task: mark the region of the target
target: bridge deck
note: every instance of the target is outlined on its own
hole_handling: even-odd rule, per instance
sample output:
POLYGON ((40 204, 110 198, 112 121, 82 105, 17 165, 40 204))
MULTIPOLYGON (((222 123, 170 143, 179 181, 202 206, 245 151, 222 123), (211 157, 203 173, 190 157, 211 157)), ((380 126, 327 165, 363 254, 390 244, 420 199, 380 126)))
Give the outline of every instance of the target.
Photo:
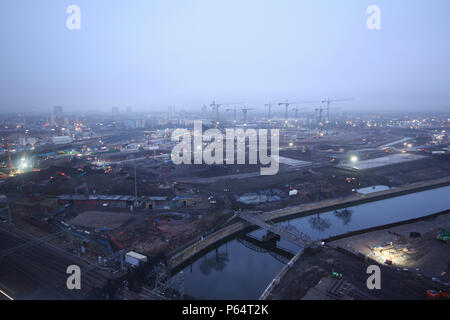
POLYGON ((264 221, 254 213, 244 213, 242 212, 237 215, 242 219, 261 228, 265 229, 280 236, 280 237, 285 239, 301 247, 304 247, 310 244, 312 241, 309 236, 299 231, 297 235, 276 225, 269 224, 264 221))

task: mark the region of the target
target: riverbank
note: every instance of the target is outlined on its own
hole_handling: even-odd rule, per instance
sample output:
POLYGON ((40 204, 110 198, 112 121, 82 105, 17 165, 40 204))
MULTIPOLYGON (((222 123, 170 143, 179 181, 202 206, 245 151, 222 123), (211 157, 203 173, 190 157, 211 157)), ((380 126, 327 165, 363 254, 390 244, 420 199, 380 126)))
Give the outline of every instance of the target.
MULTIPOLYGON (((439 187, 450 185, 450 176, 439 179, 411 184, 387 190, 364 195, 356 194, 348 197, 330 200, 296 206, 268 212, 261 214, 263 221, 282 221, 291 218, 299 217, 321 212, 347 207, 369 202, 376 201, 439 187)), ((175 268, 188 261, 191 261, 218 243, 225 241, 233 236, 249 227, 250 226, 242 221, 237 221, 200 240, 186 248, 169 257, 168 261, 171 268, 175 268)))

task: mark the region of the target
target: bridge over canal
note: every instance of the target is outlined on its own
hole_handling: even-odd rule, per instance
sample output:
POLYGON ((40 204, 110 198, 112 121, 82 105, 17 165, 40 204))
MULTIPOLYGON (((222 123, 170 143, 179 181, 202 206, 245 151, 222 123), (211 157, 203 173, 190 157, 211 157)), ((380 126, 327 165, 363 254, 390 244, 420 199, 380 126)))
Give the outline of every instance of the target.
POLYGON ((278 235, 282 238, 303 248, 309 245, 313 242, 311 238, 307 235, 298 230, 292 231, 279 225, 271 224, 267 223, 261 218, 257 212, 237 212, 238 217, 244 220, 248 223, 255 225, 266 230, 278 235))

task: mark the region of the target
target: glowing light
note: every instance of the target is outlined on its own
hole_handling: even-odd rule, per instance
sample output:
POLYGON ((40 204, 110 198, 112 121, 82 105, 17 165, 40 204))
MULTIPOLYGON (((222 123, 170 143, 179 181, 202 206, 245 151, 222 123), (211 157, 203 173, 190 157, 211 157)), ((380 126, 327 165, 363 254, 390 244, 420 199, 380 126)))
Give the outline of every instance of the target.
POLYGON ((0 290, 0 293, 4 295, 4 296, 10 300, 15 300, 13 298, 6 293, 4 291, 0 290))
POLYGON ((358 161, 358 157, 354 155, 350 157, 350 161, 354 163, 358 161))

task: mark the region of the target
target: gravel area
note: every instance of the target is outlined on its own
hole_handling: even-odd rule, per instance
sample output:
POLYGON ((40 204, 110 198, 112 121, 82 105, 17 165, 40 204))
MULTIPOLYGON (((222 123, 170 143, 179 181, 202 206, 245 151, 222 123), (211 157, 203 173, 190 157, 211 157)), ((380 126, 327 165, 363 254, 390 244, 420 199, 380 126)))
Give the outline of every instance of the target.
POLYGON ((110 230, 116 229, 124 224, 128 221, 134 217, 129 213, 115 212, 103 211, 85 211, 69 221, 72 224, 83 227, 90 228, 100 228, 104 227, 110 230))

